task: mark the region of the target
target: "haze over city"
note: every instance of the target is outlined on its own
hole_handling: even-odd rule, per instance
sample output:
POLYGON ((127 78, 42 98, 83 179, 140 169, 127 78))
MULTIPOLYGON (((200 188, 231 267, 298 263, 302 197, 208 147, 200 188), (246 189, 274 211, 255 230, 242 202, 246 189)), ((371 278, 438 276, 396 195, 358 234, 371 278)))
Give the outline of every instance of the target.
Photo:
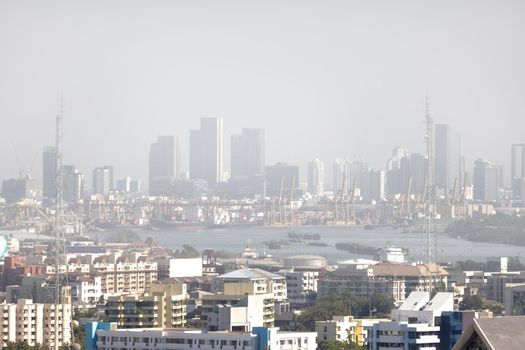
POLYGON ((229 171, 229 136, 244 127, 266 128, 267 165, 282 160, 305 168, 306 162, 318 156, 329 165, 335 158, 365 159, 373 167, 383 168, 394 146, 404 146, 411 152, 424 152, 424 96, 431 96, 431 113, 436 122, 450 124, 461 136, 468 169, 479 156, 505 166, 505 182, 508 177, 510 144, 522 141, 525 124, 525 21, 525 4, 520 1, 380 1, 374 2, 316 1, 220 1, 95 1, 83 2, 57 1, 0 1, 0 165, 0 178, 18 177, 19 166, 30 167, 34 178, 41 178, 41 147, 54 144, 54 119, 62 96, 64 100, 64 159, 88 174, 96 165, 114 164, 117 176, 131 175, 146 181, 149 145, 161 134, 176 134, 180 139, 184 169, 188 169, 189 130, 198 128, 200 117, 220 117, 224 118, 225 162, 229 171))

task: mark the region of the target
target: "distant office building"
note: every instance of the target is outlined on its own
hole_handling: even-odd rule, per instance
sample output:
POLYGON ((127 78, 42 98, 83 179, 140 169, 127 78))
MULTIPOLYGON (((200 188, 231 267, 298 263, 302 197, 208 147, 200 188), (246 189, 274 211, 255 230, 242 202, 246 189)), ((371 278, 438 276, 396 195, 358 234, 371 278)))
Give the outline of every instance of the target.
POLYGON ((436 187, 442 190, 446 193, 452 189, 456 180, 460 185, 462 180, 461 157, 461 141, 460 137, 449 125, 443 124, 435 124, 435 179, 436 187))
POLYGON ((180 172, 180 160, 178 156, 179 152, 178 148, 178 140, 176 136, 158 136, 157 142, 151 144, 149 155, 149 194, 153 196, 166 195, 165 188, 160 187, 159 184, 167 179, 172 179, 178 177, 180 172))
POLYGON ((408 186, 410 175, 409 162, 407 149, 400 147, 396 147, 392 152, 392 157, 387 161, 386 172, 386 178, 387 192, 390 196, 394 196, 398 194, 404 193, 408 190, 408 186))
POLYGON ((367 163, 364 161, 355 161, 351 163, 350 172, 349 187, 349 192, 354 191, 353 196, 358 198, 362 197, 362 193, 366 184, 366 182, 368 167, 367 163))
POLYGON ((272 166, 266 166, 265 171, 266 193, 267 196, 278 196, 282 188, 283 195, 289 195, 292 188, 294 193, 299 195, 299 166, 291 165, 284 163, 278 163, 272 166))
POLYGON ((265 129, 259 129, 243 128, 241 135, 232 135, 231 140, 231 178, 233 179, 241 177, 252 177, 264 175, 265 165, 265 129))
POLYGON ((474 200, 487 201, 496 201, 498 198, 498 168, 488 161, 483 159, 479 159, 475 161, 474 172, 474 200))
POLYGON ((223 167, 223 118, 201 118, 200 123, 200 129, 190 131, 190 179, 203 179, 207 181, 209 186, 215 187, 218 183, 223 181, 224 172, 223 167))
POLYGON ((361 187, 361 196, 363 201, 368 202, 376 201, 377 202, 385 199, 385 175, 384 171, 370 168, 366 171, 365 175, 365 179, 361 187))
POLYGON ((317 158, 312 161, 308 163, 308 192, 313 195, 322 195, 324 192, 324 162, 323 162, 317 158))
POLYGON ((116 190, 120 192, 124 192, 126 193, 130 192, 131 183, 131 179, 129 176, 121 179, 118 179, 117 182, 116 190))
POLYGON ((102 167, 98 167, 93 170, 93 185, 92 190, 94 194, 98 194, 107 195, 113 188, 113 166, 104 166, 102 167))
POLYGON ((62 173, 63 195, 64 201, 72 203, 77 202, 83 197, 84 189, 84 175, 78 171, 77 167, 70 165, 64 165, 62 173))
POLYGON ((54 199, 56 195, 56 190, 55 186, 56 178, 56 147, 45 147, 43 151, 43 174, 42 193, 44 198, 49 199, 54 199))
POLYGON ((416 195, 424 192, 425 181, 427 174, 428 161, 427 157, 419 153, 415 153, 410 155, 409 162, 409 172, 412 179, 411 194, 416 195))
POLYGON ((336 159, 333 164, 332 179, 332 189, 335 193, 339 193, 344 190, 347 194, 350 190, 349 188, 351 173, 351 164, 349 160, 340 159, 336 159))
POLYGON ((12 203, 18 201, 22 199, 35 199, 39 200, 42 196, 41 187, 40 183, 36 180, 28 178, 23 178, 21 179, 11 179, 3 181, 0 196, 5 199, 6 199, 7 203, 12 203))
POLYGON ((117 180, 117 185, 116 187, 117 191, 127 193, 136 193, 140 192, 140 180, 135 180, 128 176, 127 177, 120 179, 117 180))
POLYGON ((513 144, 511 148, 511 179, 518 178, 525 178, 525 144, 513 144))
POLYGON ((525 202, 525 190, 524 192, 525 184, 525 144, 513 144, 511 148, 511 184, 513 192, 514 197, 522 199, 523 202, 525 202))

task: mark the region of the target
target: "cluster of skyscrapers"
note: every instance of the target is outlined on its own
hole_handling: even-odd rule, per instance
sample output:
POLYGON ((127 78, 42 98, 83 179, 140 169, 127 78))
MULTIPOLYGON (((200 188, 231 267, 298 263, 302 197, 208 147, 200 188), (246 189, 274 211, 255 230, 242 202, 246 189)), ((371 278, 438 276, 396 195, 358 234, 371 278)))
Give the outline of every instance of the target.
MULTIPOLYGON (((189 171, 183 171, 179 138, 173 135, 158 136, 157 140, 150 145, 149 156, 148 193, 152 196, 175 196, 187 198, 194 198, 210 193, 227 198, 256 198, 266 196, 300 196, 305 191, 314 197, 329 193, 334 195, 350 196, 364 202, 376 202, 402 195, 413 196, 423 193, 428 181, 428 156, 420 153, 409 153, 405 147, 395 147, 383 170, 369 167, 364 160, 335 159, 331 168, 331 187, 327 182, 327 168, 322 160, 315 158, 307 164, 306 184, 301 183, 299 166, 279 162, 274 165, 266 165, 266 151, 265 130, 258 128, 242 128, 241 133, 231 136, 230 172, 225 169, 224 140, 224 123, 222 118, 201 118, 199 128, 190 131, 189 148, 189 171)), ((461 192, 469 199, 484 201, 496 201, 502 198, 522 199, 525 192, 525 144, 514 144, 511 148, 511 189, 505 193, 503 182, 503 167, 482 159, 476 160, 472 171, 467 169, 466 162, 461 150, 461 139, 458 133, 448 125, 436 124, 434 130, 434 178, 437 195, 443 198, 461 192)), ((51 203, 56 193, 56 147, 45 147, 43 151, 43 176, 41 186, 28 176, 4 181, 2 192, 3 198, 23 198, 40 196, 51 203)), ((141 191, 141 181, 126 176, 115 181, 113 165, 95 167, 92 173, 91 195, 108 195, 112 191, 131 193, 141 191)), ((85 175, 72 165, 64 165, 62 175, 62 195, 66 202, 78 202, 85 194, 85 175)))

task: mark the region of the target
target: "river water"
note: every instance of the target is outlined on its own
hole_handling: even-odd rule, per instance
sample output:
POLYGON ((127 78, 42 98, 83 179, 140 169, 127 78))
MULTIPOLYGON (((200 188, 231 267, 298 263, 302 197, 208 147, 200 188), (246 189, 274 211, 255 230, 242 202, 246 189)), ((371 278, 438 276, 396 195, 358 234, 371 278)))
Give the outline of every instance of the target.
MULTIPOLYGON (((421 248, 424 242, 424 233, 404 233, 399 230, 390 228, 379 228, 372 230, 365 230, 361 227, 318 227, 278 228, 247 227, 239 228, 226 228, 187 230, 181 229, 169 231, 157 231, 135 230, 143 240, 149 237, 153 238, 159 245, 171 248, 179 248, 185 244, 191 245, 200 251, 207 249, 224 250, 234 253, 241 253, 248 244, 262 254, 264 241, 287 239, 287 233, 291 231, 306 233, 319 233, 321 237, 321 242, 327 243, 327 247, 310 246, 306 243, 295 243, 272 250, 266 249, 266 253, 281 258, 299 254, 318 255, 326 257, 332 263, 341 260, 370 256, 349 253, 335 249, 335 243, 349 242, 380 248, 392 245, 409 249, 409 259, 414 260, 421 259, 421 248)), ((486 243, 476 243, 452 238, 443 233, 439 233, 437 240, 437 256, 438 262, 451 262, 470 259, 484 262, 488 257, 511 256, 518 256, 525 263, 525 248, 511 245, 486 243)), ((101 239, 105 235, 112 234, 109 232, 99 233, 101 239)))

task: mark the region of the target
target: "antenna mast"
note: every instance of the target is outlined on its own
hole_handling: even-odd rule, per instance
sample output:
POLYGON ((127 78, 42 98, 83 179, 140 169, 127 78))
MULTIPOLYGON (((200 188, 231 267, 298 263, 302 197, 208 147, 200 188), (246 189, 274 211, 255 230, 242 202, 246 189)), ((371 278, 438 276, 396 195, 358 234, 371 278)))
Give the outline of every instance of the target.
POLYGON ((62 302, 61 294, 60 267, 65 265, 64 261, 65 253, 65 239, 63 227, 63 186, 62 181, 63 165, 62 142, 62 129, 63 107, 63 103, 61 99, 60 106, 60 110, 56 117, 55 163, 56 167, 55 172, 55 221, 54 225, 55 243, 55 312, 54 325, 55 329, 54 346, 55 350, 59 350, 59 310, 59 306, 62 302))
POLYGON ((427 196, 425 206, 425 226, 424 263, 426 263, 426 278, 428 283, 426 287, 431 293, 437 272, 436 249, 436 240, 437 240, 435 224, 435 182, 434 173, 435 169, 434 152, 434 137, 433 120, 430 115, 430 100, 428 95, 425 100, 426 114, 426 134, 425 138, 426 146, 426 153, 428 161, 427 171, 426 192, 425 190, 427 196))

